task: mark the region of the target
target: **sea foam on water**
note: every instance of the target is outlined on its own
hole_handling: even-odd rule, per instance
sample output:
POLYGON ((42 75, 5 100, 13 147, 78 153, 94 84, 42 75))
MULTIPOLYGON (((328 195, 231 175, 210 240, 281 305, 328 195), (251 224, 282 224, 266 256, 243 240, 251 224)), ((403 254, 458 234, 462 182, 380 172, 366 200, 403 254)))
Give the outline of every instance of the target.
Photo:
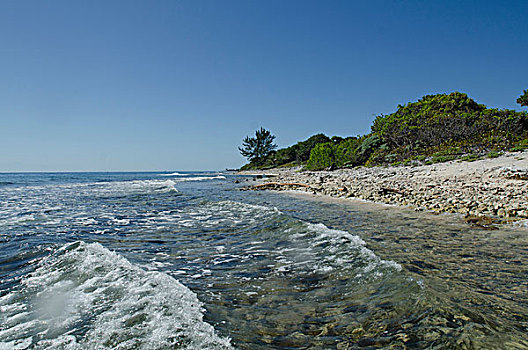
POLYGON ((211 325, 203 321, 202 304, 194 293, 170 276, 156 271, 146 271, 97 243, 76 242, 64 246, 42 262, 34 272, 23 281, 19 289, 8 294, 0 300, 1 315, 0 349, 16 348, 21 349, 32 347, 47 349, 88 349, 117 348, 162 349, 177 346, 189 349, 231 349, 230 340, 218 336, 211 325))

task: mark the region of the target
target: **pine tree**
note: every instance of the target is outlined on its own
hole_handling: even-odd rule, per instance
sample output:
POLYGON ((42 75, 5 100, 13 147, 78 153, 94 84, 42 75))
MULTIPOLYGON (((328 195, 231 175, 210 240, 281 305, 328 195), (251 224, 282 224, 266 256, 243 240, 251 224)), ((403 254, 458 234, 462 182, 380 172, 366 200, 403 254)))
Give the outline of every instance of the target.
POLYGON ((271 152, 277 148, 277 145, 273 143, 275 136, 271 134, 271 132, 261 127, 260 130, 256 130, 254 139, 247 136, 243 141, 243 146, 238 148, 241 154, 248 159, 252 163, 260 164, 271 152))

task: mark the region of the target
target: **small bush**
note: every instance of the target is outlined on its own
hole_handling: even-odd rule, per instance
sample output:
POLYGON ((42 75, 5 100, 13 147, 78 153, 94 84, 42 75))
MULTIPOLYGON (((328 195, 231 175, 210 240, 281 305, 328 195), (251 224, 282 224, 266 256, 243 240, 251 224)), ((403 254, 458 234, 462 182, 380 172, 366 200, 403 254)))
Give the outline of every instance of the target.
POLYGON ((480 159, 480 156, 477 154, 469 154, 460 158, 461 160, 471 162, 475 161, 480 159))
POLYGON ((451 161, 457 158, 455 155, 440 155, 436 156, 433 156, 432 158, 432 162, 437 163, 451 161))
POLYGON ((396 161, 397 155, 395 154, 389 154, 384 157, 385 162, 394 164, 395 163, 400 163, 396 161))
POLYGON ((312 150, 308 161, 305 167, 309 170, 322 170, 328 168, 334 167, 336 165, 335 156, 335 145, 331 142, 317 144, 312 150))
POLYGON ((517 143, 514 147, 509 150, 513 152, 518 152, 523 151, 526 149, 528 149, 528 138, 525 139, 517 143))
POLYGON ((347 166, 352 167, 358 165, 362 163, 358 150, 361 140, 355 137, 349 137, 351 138, 341 139, 341 141, 336 144, 336 165, 341 167, 342 166, 347 166))
POLYGON ((498 152, 494 151, 490 151, 489 153, 488 151, 487 157, 490 158, 496 158, 500 156, 500 154, 498 152))

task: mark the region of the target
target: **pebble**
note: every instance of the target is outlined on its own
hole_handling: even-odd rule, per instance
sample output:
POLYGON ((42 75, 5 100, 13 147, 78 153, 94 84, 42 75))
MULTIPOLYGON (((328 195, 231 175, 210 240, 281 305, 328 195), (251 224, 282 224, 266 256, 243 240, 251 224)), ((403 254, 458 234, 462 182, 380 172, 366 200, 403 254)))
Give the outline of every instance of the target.
MULTIPOLYGON (((528 169, 507 167, 479 167, 470 171, 457 173, 456 177, 426 165, 417 167, 381 167, 346 169, 313 172, 296 169, 279 170, 277 175, 272 181, 282 183, 303 183, 310 186, 300 190, 316 194, 320 194, 336 197, 346 197, 363 199, 391 204, 408 206, 416 209, 427 208, 436 212, 449 212, 501 218, 514 218, 523 219, 528 218, 528 169)), ((291 189, 278 187, 277 190, 287 190, 291 189)))

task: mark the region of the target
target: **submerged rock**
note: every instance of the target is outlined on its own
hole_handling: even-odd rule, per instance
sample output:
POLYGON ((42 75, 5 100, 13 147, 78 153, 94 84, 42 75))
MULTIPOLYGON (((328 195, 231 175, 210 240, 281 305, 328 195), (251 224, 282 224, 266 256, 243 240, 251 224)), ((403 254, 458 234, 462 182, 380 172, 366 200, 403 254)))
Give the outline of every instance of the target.
POLYGON ((487 216, 483 216, 467 215, 464 219, 467 223, 471 224, 474 226, 489 230, 497 230, 498 228, 492 224, 498 224, 502 223, 502 221, 498 219, 489 217, 487 216))

